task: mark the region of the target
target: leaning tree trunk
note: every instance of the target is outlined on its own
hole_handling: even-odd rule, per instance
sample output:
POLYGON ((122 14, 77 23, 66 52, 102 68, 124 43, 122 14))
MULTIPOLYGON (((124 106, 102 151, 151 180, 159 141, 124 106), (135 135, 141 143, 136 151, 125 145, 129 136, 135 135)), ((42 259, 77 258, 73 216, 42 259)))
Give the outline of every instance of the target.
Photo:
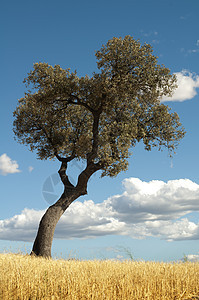
POLYGON ((73 186, 70 182, 66 173, 67 166, 67 162, 63 161, 60 169, 58 172, 62 181, 64 185, 64 191, 62 195, 58 201, 47 209, 40 222, 36 238, 34 242, 32 250, 30 254, 33 255, 47 257, 51 257, 51 250, 54 233, 57 224, 62 215, 72 202, 81 196, 87 194, 87 184, 89 179, 93 173, 100 169, 99 165, 93 163, 89 163, 84 171, 80 174, 78 178, 78 182, 76 186, 73 186))
POLYGON ((80 196, 79 193, 71 192, 71 195, 68 193, 67 197, 64 192, 63 194, 59 200, 53 205, 48 208, 42 218, 40 222, 36 238, 34 242, 31 254, 32 255, 47 257, 51 257, 51 251, 53 238, 55 229, 58 222, 61 217, 70 204, 76 199, 80 196))
POLYGON ((31 254, 32 255, 47 257, 51 257, 51 250, 53 238, 54 233, 56 225, 62 214, 62 209, 61 211, 60 207, 56 207, 50 206, 45 213, 40 222, 36 238, 34 242, 31 254))

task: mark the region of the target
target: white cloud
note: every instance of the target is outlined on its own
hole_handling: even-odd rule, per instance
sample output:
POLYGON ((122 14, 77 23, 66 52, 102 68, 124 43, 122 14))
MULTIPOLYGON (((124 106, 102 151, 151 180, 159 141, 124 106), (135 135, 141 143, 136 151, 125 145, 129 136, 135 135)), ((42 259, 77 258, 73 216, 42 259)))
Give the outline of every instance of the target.
POLYGON ((187 100, 189 100, 193 98, 197 95, 197 88, 199 88, 199 75, 193 74, 192 73, 185 70, 180 71, 182 72, 173 73, 176 75, 177 79, 177 83, 178 87, 174 92, 173 96, 171 97, 164 97, 160 100, 163 102, 168 101, 177 101, 181 102, 187 100))
POLYGON ((16 161, 12 161, 11 158, 8 157, 6 153, 5 153, 0 156, 0 173, 3 175, 11 174, 16 173, 22 172, 17 168, 19 167, 16 161))
POLYGON ((195 262, 199 262, 199 255, 195 254, 188 254, 186 257, 188 261, 195 262))
MULTIPOLYGON (((188 179, 173 180, 166 182, 155 180, 148 182, 144 182, 137 178, 128 178, 123 181, 124 192, 119 195, 115 195, 100 203, 95 204, 92 200, 82 202, 76 201, 72 204, 61 218, 57 225, 55 232, 55 238, 63 239, 78 238, 89 238, 107 235, 127 235, 134 238, 158 237, 169 241, 178 240, 193 240, 199 239, 199 221, 197 224, 189 220, 189 214, 199 211, 199 185, 188 179)), ((0 239, 32 241, 35 237, 39 222, 45 211, 37 211, 28 209, 24 209, 20 214, 8 219, 0 221, 0 239)))
POLYGON ((170 221, 157 221, 151 222, 153 221, 148 221, 146 222, 147 230, 149 236, 154 236, 162 238, 160 239, 165 239, 169 241, 178 240, 180 240, 199 239, 199 225, 189 221, 187 218, 183 218, 183 219, 175 221, 176 222, 170 221))
POLYGON ((192 53, 199 53, 199 48, 198 48, 199 47, 199 40, 196 41, 196 47, 194 49, 190 49, 188 51, 189 54, 192 54, 192 53), (196 48, 197 47, 197 48, 196 48))
POLYGON ((123 181, 125 192, 121 195, 114 196, 105 201, 106 205, 110 207, 115 213, 114 217, 118 215, 119 220, 125 221, 126 223, 131 222, 137 223, 154 220, 173 220, 193 211, 199 211, 199 185, 188 179, 171 180, 166 183, 162 181, 156 180, 145 182, 137 178, 128 178, 123 181))
POLYGON ((32 172, 34 168, 31 166, 30 165, 28 169, 30 173, 32 172))
POLYGON ((25 208, 19 215, 16 215, 8 219, 2 220, 0 220, 0 239, 8 240, 23 241, 31 241, 35 238, 37 227, 38 229, 39 222, 41 218, 45 211, 37 211, 33 209, 29 209, 25 208))
POLYGON ((199 53, 199 49, 192 49, 187 51, 189 52, 187 53, 191 53, 189 54, 194 53, 199 53))
POLYGON ((158 32, 154 30, 154 31, 145 32, 142 30, 140 30, 141 34, 145 37, 157 36, 158 34, 158 32))

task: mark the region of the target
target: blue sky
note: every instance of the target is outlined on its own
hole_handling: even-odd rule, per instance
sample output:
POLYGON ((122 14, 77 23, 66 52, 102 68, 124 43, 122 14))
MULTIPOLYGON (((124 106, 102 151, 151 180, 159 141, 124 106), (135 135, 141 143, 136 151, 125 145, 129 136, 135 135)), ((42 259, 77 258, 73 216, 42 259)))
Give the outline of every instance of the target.
MULTIPOLYGON (((17 104, 17 100, 24 96, 25 88, 23 80, 36 62, 46 62, 52 65, 57 64, 64 68, 76 69, 79 76, 90 75, 96 70, 95 52, 111 38, 130 35, 144 43, 149 43, 153 46, 154 54, 159 57, 158 62, 164 65, 177 75, 179 87, 170 101, 164 100, 172 109, 178 113, 187 133, 177 150, 176 154, 171 161, 166 150, 161 152, 156 151, 146 152, 142 144, 136 146, 129 161, 129 168, 127 172, 119 174, 117 178, 99 178, 99 174, 94 175, 89 182, 88 195, 77 200, 64 215, 57 226, 53 246, 53 255, 68 257, 70 255, 85 259, 91 258, 127 258, 127 248, 136 259, 167 261, 181 259, 185 253, 190 257, 199 257, 199 180, 198 169, 199 165, 198 154, 199 143, 198 136, 199 120, 198 116, 199 106, 199 23, 198 18, 199 4, 198 0, 186 0, 166 1, 160 0, 116 1, 62 1, 37 1, 3 1, 1 5, 0 19, 1 37, 1 90, 0 133, 1 137, 0 152, 0 185, 1 189, 0 232, 0 251, 9 250, 30 251, 37 229, 40 218, 50 203, 62 193, 62 187, 56 176, 59 165, 58 161, 41 161, 24 146, 17 143, 12 132, 13 112, 17 104)), ((75 182, 78 173, 83 167, 82 163, 72 163, 69 170, 70 179, 75 182)))

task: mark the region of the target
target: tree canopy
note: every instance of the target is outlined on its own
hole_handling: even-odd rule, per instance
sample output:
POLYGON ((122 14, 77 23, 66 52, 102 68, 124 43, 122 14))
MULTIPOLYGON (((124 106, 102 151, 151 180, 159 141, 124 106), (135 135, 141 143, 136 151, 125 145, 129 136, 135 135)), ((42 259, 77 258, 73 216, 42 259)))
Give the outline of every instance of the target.
POLYGON ((68 69, 63 69, 58 65, 52 66, 46 63, 35 63, 32 70, 24 81, 28 89, 24 97, 19 100, 19 104, 14 113, 14 132, 19 142, 28 145, 31 151, 36 150, 39 159, 56 158, 61 161, 70 161, 74 159, 81 159, 94 164, 102 171, 102 176, 116 176, 119 172, 128 169, 128 159, 134 146, 142 140, 147 151, 154 147, 166 147, 172 154, 185 132, 179 120, 177 113, 171 113, 169 107, 160 102, 162 96, 167 95, 171 96, 173 91, 176 87, 176 77, 170 74, 170 70, 164 66, 157 63, 157 57, 153 56, 153 48, 148 44, 141 45, 139 41, 134 40, 130 35, 123 38, 113 38, 96 53, 97 64, 99 72, 90 76, 78 77, 77 72, 72 72, 68 69))

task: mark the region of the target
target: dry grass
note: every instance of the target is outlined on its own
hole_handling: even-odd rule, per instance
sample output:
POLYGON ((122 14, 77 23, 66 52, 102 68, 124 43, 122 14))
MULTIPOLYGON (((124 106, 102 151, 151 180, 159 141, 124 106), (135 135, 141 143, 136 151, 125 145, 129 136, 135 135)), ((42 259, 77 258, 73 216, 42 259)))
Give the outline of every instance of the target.
POLYGON ((86 299, 105 300, 117 300, 121 299, 125 300, 136 299, 164 300, 177 299, 199 299, 199 263, 165 263, 145 262, 125 261, 123 262, 106 260, 100 261, 53 260, 31 257, 27 255, 11 254, 0 254, 0 299, 6 300, 19 299, 39 299, 65 299, 82 300, 86 299))

